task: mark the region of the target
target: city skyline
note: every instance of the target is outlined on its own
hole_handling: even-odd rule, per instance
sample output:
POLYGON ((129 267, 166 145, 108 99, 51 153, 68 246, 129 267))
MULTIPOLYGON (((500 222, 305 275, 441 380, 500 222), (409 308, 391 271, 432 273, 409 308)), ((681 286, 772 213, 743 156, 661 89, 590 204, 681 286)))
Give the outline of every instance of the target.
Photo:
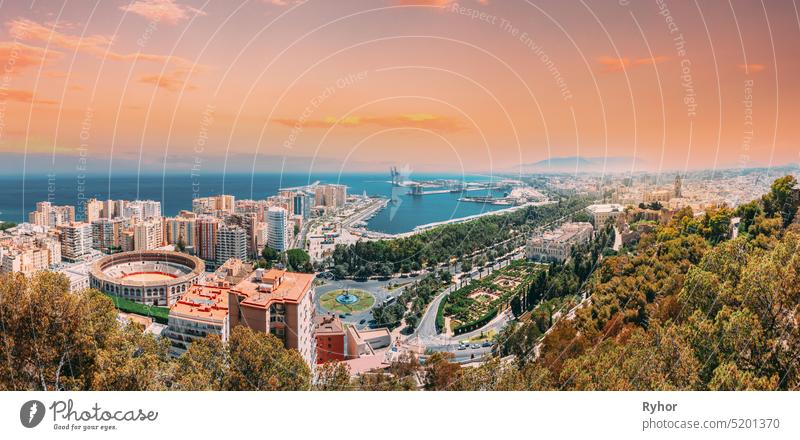
POLYGON ((169 0, 85 4, 3 3, 0 61, 2 65, 0 151, 6 159, 2 169, 40 173, 85 168, 89 173, 188 172, 199 162, 205 171, 255 172, 367 172, 407 163, 416 171, 490 172, 506 173, 552 157, 635 157, 632 172, 775 166, 797 163, 798 151, 790 142, 800 134, 791 121, 797 118, 795 43, 800 24, 792 4, 716 4, 583 2, 575 7, 556 2, 443 1, 321 2, 257 1, 236 3, 169 0))

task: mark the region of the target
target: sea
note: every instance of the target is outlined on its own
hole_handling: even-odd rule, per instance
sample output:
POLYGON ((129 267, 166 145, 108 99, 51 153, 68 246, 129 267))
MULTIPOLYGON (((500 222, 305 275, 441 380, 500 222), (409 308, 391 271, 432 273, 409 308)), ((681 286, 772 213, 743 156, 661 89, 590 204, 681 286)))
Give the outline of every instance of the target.
MULTIPOLYGON (((27 220, 27 213, 34 210, 36 202, 48 200, 55 205, 75 205, 78 218, 82 216, 79 206, 87 199, 145 199, 161 201, 164 216, 172 216, 183 210, 191 210, 193 198, 221 194, 232 194, 238 199, 261 199, 277 194, 279 189, 302 186, 315 182, 345 184, 350 194, 380 196, 392 199, 390 204, 367 221, 367 229, 390 234, 409 232, 421 225, 466 217, 500 209, 507 206, 459 201, 461 194, 453 193, 434 194, 414 197, 408 194, 409 188, 393 186, 388 173, 313 174, 302 173, 264 174, 205 174, 193 176, 189 174, 116 174, 112 176, 92 175, 83 177, 29 173, 25 176, 0 176, 0 220, 19 223, 27 220)), ((416 181, 443 179, 455 179, 470 182, 487 182, 499 180, 499 176, 432 174, 415 174, 409 178, 416 181)), ((495 191, 470 191, 469 196, 503 195, 495 191)))

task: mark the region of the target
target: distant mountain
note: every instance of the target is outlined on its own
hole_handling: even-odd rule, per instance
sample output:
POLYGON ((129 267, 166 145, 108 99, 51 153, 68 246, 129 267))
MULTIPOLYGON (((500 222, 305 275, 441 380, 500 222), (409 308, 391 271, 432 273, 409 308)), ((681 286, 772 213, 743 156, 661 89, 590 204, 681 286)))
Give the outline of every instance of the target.
POLYGON ((554 157, 536 162, 521 165, 522 172, 541 172, 564 173, 585 172, 615 172, 630 171, 635 164, 634 171, 641 171, 647 162, 639 158, 627 156, 592 157, 574 156, 567 157, 554 157))

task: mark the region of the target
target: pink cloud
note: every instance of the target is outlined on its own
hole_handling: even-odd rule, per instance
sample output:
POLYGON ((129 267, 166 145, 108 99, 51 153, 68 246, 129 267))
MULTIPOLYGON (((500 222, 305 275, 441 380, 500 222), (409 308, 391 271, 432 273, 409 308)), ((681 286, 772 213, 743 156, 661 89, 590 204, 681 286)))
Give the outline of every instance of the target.
POLYGON ((206 13, 198 9, 188 6, 176 4, 174 0, 140 0, 127 5, 120 6, 120 10, 137 14, 150 20, 156 22, 164 22, 173 25, 189 18, 191 14, 202 15, 206 15, 206 13))

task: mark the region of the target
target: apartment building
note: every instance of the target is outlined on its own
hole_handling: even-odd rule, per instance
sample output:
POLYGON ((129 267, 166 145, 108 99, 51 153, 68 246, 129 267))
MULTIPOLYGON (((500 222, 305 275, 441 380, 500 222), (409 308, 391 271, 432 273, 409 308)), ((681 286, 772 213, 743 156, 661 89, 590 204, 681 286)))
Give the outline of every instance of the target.
POLYGON ((245 261, 248 257, 247 248, 247 234, 246 230, 239 226, 222 224, 217 230, 216 239, 215 260, 217 265, 221 265, 232 258, 245 261))
POLYGON ((316 329, 315 334, 317 350, 316 364, 320 364, 332 361, 342 361, 346 359, 345 344, 345 335, 344 328, 340 319, 336 316, 332 314, 316 316, 314 320, 316 329))
POLYGON ((315 189, 315 206, 323 206, 333 208, 340 208, 344 206, 347 198, 347 189, 346 185, 332 184, 326 185, 318 185, 315 189))
POLYGON ((170 341, 170 355, 177 357, 184 353, 193 341, 204 338, 209 335, 218 335, 225 343, 229 338, 229 319, 228 306, 230 285, 222 279, 215 279, 201 285, 194 285, 175 303, 170 308, 168 319, 168 326, 164 334, 170 341))
POLYGON ((197 217, 195 222, 196 230, 195 236, 196 240, 196 253, 198 257, 206 261, 216 261, 217 231, 222 223, 220 219, 206 215, 202 215, 197 217))
POLYGON ((138 251, 147 250, 153 250, 163 246, 163 232, 161 218, 152 218, 138 223, 133 226, 133 232, 134 250, 138 251))
POLYGON ((57 206, 45 201, 37 202, 35 211, 29 213, 28 219, 29 223, 40 226, 55 227, 68 224, 75 221, 75 210, 74 206, 57 206))
POLYGON ((316 345, 314 315, 314 275, 289 272, 275 269, 268 270, 258 269, 231 288, 229 304, 231 329, 237 325, 244 325, 258 331, 269 332, 282 340, 287 348, 296 349, 311 367, 316 363, 316 345))
POLYGON ((92 228, 89 223, 79 222, 71 222, 57 227, 60 233, 61 249, 62 258, 73 262, 78 261, 90 254, 93 245, 92 238, 92 228))
POLYGON ((267 213, 267 224, 268 246, 273 249, 279 252, 285 251, 288 247, 287 212, 285 209, 277 207, 270 207, 267 213))
POLYGON ((191 254, 196 254, 196 231, 196 218, 192 217, 189 218, 181 216, 164 219, 164 239, 167 244, 176 245, 182 244, 185 251, 191 254))
POLYGON ((121 250, 123 246, 123 233, 129 226, 129 220, 121 218, 101 218, 96 220, 91 223, 92 227, 92 232, 93 248, 107 252, 115 250, 121 250))
POLYGON ((235 212, 235 197, 232 195, 218 195, 209 197, 195 198, 192 202, 192 210, 197 214, 202 214, 214 216, 220 216, 226 213, 231 214, 235 212))

